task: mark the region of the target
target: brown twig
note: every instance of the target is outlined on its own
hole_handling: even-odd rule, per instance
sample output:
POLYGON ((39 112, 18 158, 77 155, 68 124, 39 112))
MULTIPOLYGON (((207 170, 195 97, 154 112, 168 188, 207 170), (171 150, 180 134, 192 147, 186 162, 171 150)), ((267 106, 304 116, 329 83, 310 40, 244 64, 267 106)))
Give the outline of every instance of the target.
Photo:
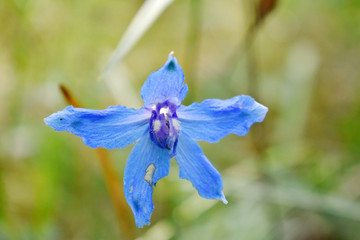
POLYGON ((274 10, 276 6, 278 1, 276 0, 261 0, 257 6, 255 12, 256 10, 256 21, 255 19, 256 24, 258 24, 262 21, 274 10))
MULTIPOLYGON (((123 190, 123 185, 116 173, 107 149, 101 148, 97 148, 96 150, 100 164, 101 165, 105 180, 105 183, 109 192, 115 211, 118 223, 118 227, 123 236, 124 239, 134 239, 136 234, 134 226, 131 221, 132 218, 130 210, 127 206, 123 190)), ((67 103, 75 107, 81 107, 81 105, 73 96, 70 92, 64 85, 60 85, 59 87, 67 103)))

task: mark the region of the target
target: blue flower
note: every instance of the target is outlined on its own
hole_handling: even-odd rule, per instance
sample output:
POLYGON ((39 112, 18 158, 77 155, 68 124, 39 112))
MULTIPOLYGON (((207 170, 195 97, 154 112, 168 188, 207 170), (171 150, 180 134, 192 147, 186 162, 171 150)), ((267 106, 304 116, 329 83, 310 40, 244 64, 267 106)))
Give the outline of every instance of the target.
POLYGON ((136 143, 130 155, 125 169, 124 180, 124 190, 126 199, 133 212, 137 227, 150 224, 151 215, 154 208, 152 200, 153 187, 158 181, 169 174, 170 159, 174 157, 179 166, 179 177, 191 181, 201 197, 209 199, 219 199, 226 204, 227 201, 222 191, 223 187, 221 176, 204 154, 199 146, 195 141, 217 142, 226 135, 233 133, 241 136, 247 134, 251 125, 256 122, 262 122, 268 109, 248 96, 237 96, 226 100, 208 99, 200 103, 194 103, 189 106, 180 105, 189 90, 184 81, 183 72, 176 59, 171 53, 168 60, 161 68, 150 75, 141 90, 141 95, 144 102, 144 107, 140 109, 129 109, 123 106, 111 106, 103 110, 90 110, 69 106, 62 110, 51 115, 44 120, 47 125, 58 131, 66 131, 81 137, 85 144, 93 148, 101 147, 109 149, 123 148, 130 144, 136 143))

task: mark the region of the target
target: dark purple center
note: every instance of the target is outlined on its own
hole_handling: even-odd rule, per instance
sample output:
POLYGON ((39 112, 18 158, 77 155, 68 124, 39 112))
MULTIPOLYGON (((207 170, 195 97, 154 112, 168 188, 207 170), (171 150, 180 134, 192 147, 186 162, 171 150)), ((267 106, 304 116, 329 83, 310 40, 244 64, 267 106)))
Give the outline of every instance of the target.
POLYGON ((176 144, 179 131, 179 122, 176 114, 176 110, 177 106, 169 101, 164 101, 166 102, 156 104, 156 108, 152 110, 152 115, 150 119, 150 134, 151 138, 159 147, 164 148, 171 150, 175 153, 176 144))

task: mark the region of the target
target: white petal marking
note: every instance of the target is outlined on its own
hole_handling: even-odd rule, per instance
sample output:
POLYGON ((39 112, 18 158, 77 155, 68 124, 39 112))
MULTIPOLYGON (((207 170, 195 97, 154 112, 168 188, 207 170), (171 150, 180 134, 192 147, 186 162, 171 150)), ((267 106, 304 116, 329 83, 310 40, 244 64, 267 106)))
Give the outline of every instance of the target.
POLYGON ((178 131, 180 130, 180 124, 178 120, 178 119, 173 118, 172 120, 173 126, 177 132, 178 131))
POLYGON ((165 116, 168 112, 169 114, 169 108, 167 107, 162 108, 160 110, 160 114, 165 114, 165 116))
POLYGON ((151 186, 152 184, 153 175, 154 173, 156 168, 154 164, 153 163, 151 164, 147 167, 145 177, 144 175, 144 180, 150 184, 151 186))
POLYGON ((156 133, 157 132, 159 131, 161 127, 161 123, 160 120, 154 120, 153 123, 153 129, 156 133))

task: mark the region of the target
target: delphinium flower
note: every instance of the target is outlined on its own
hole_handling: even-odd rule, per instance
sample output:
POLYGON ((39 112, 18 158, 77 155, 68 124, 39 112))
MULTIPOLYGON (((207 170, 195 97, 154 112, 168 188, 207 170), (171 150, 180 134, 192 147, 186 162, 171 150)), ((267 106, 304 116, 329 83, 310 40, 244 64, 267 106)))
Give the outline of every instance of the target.
POLYGON ((175 57, 170 53, 168 61, 158 70, 150 74, 141 90, 141 96, 144 102, 144 107, 140 109, 130 109, 123 106, 111 106, 103 110, 91 110, 70 106, 45 118, 45 123, 57 131, 66 131, 81 137, 86 145, 93 148, 100 147, 110 149, 123 148, 136 142, 127 162, 124 175, 124 190, 126 199, 133 212, 137 227, 150 224, 150 219, 154 208, 152 200, 153 188, 160 179, 169 174, 170 160, 173 156, 179 165, 179 177, 190 181, 201 197, 208 199, 218 199, 226 204, 227 202, 222 190, 223 185, 221 176, 204 154, 196 141, 218 142, 222 138, 229 134, 236 134, 242 136, 248 133, 250 127, 253 123, 263 121, 268 109, 248 96, 236 96, 227 100, 213 99, 207 99, 200 103, 194 103, 188 106, 181 105, 181 101, 185 98, 188 88, 184 81, 184 74, 175 57))

